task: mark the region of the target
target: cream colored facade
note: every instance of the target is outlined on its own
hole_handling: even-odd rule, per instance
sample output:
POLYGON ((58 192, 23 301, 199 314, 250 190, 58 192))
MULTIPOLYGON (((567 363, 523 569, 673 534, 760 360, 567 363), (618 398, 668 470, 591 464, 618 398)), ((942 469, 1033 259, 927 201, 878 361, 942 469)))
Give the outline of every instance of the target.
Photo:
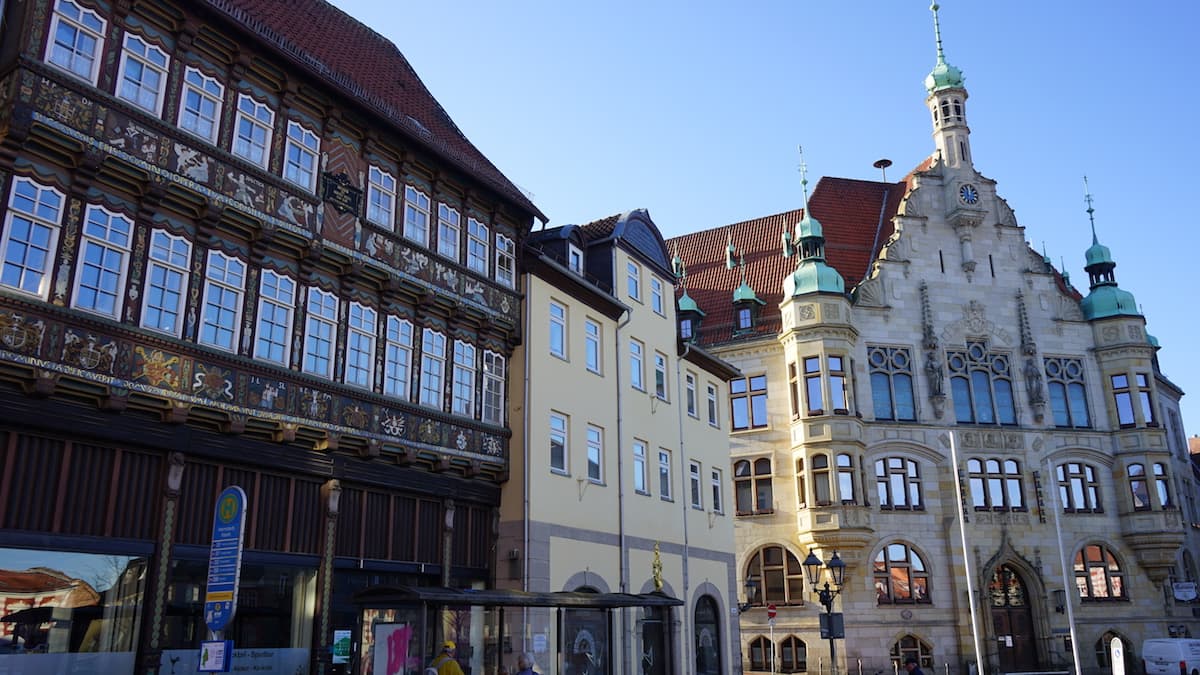
MULTIPOLYGON (((541 249, 526 252, 524 341, 514 355, 511 399, 514 445, 525 452, 514 456, 502 499, 497 586, 534 591, 652 592, 658 590, 684 602, 667 617, 665 641, 646 639, 649 617, 640 610, 620 610, 612 628, 611 649, 598 637, 595 657, 604 673, 656 673, 737 672, 739 649, 729 602, 736 602, 732 515, 729 503, 727 431, 719 409, 709 424, 708 396, 723 407, 731 368, 677 340, 673 277, 660 236, 645 211, 634 211, 603 225, 572 226, 540 234, 541 249), (641 372, 635 374, 633 349, 641 354, 641 372), (656 588, 656 564, 661 564, 661 588, 656 588), (568 247, 579 255, 572 270, 568 247), (693 466, 699 490, 693 495, 693 466)), ((562 625, 551 625, 547 614, 530 611, 524 650, 535 651, 541 631, 547 644, 578 644, 579 638, 562 625)), ((538 663, 541 673, 574 672, 569 648, 560 663, 538 663)))

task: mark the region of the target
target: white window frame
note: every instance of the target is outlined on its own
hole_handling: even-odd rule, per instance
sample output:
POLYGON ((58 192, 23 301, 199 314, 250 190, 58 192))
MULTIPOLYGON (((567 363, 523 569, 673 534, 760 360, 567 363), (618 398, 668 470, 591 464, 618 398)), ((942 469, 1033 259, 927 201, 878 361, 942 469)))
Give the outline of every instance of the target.
POLYGON ((689 498, 690 504, 693 509, 703 510, 702 469, 701 463, 692 459, 689 463, 689 498))
POLYGON ((17 177, 12 181, 0 247, 2 258, 0 262, 0 286, 45 300, 49 292, 51 272, 57 252, 65 195, 52 187, 42 185, 29 178, 17 177))
POLYGON ((551 472, 569 476, 570 457, 569 446, 569 417, 563 414, 552 411, 549 416, 548 433, 548 447, 549 453, 548 462, 551 472), (553 449, 556 442, 561 446, 562 450, 561 464, 556 464, 553 449))
POLYGON ((660 499, 667 501, 673 501, 672 495, 671 456, 671 451, 663 448, 658 448, 658 471, 660 499))
POLYGON ((603 361, 601 324, 590 319, 585 319, 585 352, 586 368, 590 371, 597 374, 601 374, 603 361))
POLYGON ((176 337, 180 335, 189 282, 189 268, 191 256, 191 243, 185 238, 171 234, 163 230, 152 230, 149 239, 145 288, 141 313, 141 326, 146 329, 167 334, 176 337))
POLYGON ((645 348, 643 344, 638 340, 630 338, 630 380, 631 386, 641 391, 645 391, 644 374, 644 364, 645 348))
POLYGON ((568 327, 568 321, 567 306, 551 300, 548 306, 548 350, 551 355, 563 359, 567 359, 568 327))
POLYGON ((627 288, 627 295, 633 300, 641 303, 641 290, 640 285, 641 267, 636 263, 631 261, 627 261, 626 266, 627 288))
POLYGON ((387 316, 384 357, 385 365, 383 393, 407 401, 411 399, 412 365, 414 330, 412 322, 395 316, 387 316))
POLYGON ((443 411, 445 405, 444 386, 446 370, 446 346, 447 339, 445 335, 429 328, 424 328, 422 336, 422 346, 419 401, 421 405, 437 409, 443 411))
POLYGON ((651 275, 650 281, 651 295, 651 307, 654 312, 665 317, 664 300, 664 294, 663 283, 658 277, 651 275))
POLYGON ((686 412, 691 417, 699 419, 697 391, 697 379, 694 373, 689 372, 685 374, 685 386, 686 390, 685 397, 686 412))
POLYGON ((721 470, 713 467, 710 471, 710 483, 712 502, 712 512, 718 514, 724 514, 723 503, 723 475, 721 470))
POLYGON ((334 350, 337 338, 339 299, 335 294, 316 287, 307 288, 305 330, 301 371, 332 380, 334 364, 334 350))
POLYGON ((604 431, 599 427, 588 424, 586 432, 587 454, 587 478, 590 482, 598 484, 603 483, 603 463, 604 431))
POLYGON ((438 225, 437 248, 439 254, 457 262, 459 257, 461 230, 461 216, 459 211, 444 203, 438 203, 438 225))
POLYGON ((373 223, 391 230, 395 229, 395 208, 397 196, 397 181, 390 173, 377 166, 371 165, 368 172, 367 195, 367 220, 373 223))
POLYGON ((267 104, 256 100, 248 94, 239 93, 233 136, 231 142, 231 153, 265 169, 269 163, 275 113, 267 104))
POLYGON ((655 386, 654 394, 659 399, 665 401, 669 400, 669 390, 668 373, 669 369, 667 356, 660 352, 655 352, 654 356, 655 386))
POLYGON ((429 197, 423 192, 412 186, 405 185, 403 236, 425 247, 429 245, 430 222, 432 203, 429 197))
POLYGON ((254 358, 275 363, 285 366, 289 364, 298 287, 294 279, 273 270, 264 268, 261 273, 254 358))
POLYGON ((183 80, 177 124, 183 130, 208 142, 214 144, 218 141, 225 86, 217 79, 206 75, 196 67, 187 66, 183 80))
POLYGON ((515 287, 516 264, 515 245, 513 240, 503 235, 496 234, 496 259, 495 278, 497 282, 506 287, 511 288, 515 287))
POLYGON ((98 205, 88 205, 80 235, 80 249, 75 271, 71 306, 79 310, 111 318, 120 319, 122 310, 134 227, 132 219, 98 205))
POLYGON ((246 262, 217 250, 210 250, 207 257, 203 306, 197 342, 233 353, 237 352, 246 277, 246 262))
POLYGON ((634 439, 632 444, 633 464, 632 462, 633 478, 633 486, 635 491, 639 494, 650 495, 648 476, 648 446, 647 442, 640 439, 634 439))
POLYGON ((297 121, 288 120, 283 162, 282 173, 284 179, 315 194, 317 180, 320 140, 316 133, 297 121))
POLYGON ((477 349, 472 345, 460 340, 454 340, 452 384, 451 413, 474 418, 476 414, 475 405, 475 396, 477 364, 477 349))
POLYGON ((720 428, 719 419, 720 421, 719 404, 719 391, 716 385, 710 382, 707 386, 706 394, 707 402, 707 406, 708 424, 715 428, 720 428))
POLYGON ((124 38, 119 71, 115 87, 116 96, 152 113, 156 116, 160 116, 164 99, 170 59, 166 51, 137 33, 127 32, 124 38))
POLYGON ((573 243, 568 243, 568 268, 572 271, 581 276, 584 274, 584 262, 583 251, 573 243))
POLYGON ((99 68, 100 56, 103 52, 107 22, 96 12, 86 8, 70 0, 57 0, 46 43, 45 62, 73 76, 81 78, 96 86, 99 68), (60 31, 72 31, 66 37, 70 40, 70 44, 58 42, 60 31), (90 51, 80 45, 81 37, 92 42, 90 51), (81 67, 83 63, 87 63, 86 74, 81 67))
POLYGON ((482 421, 489 424, 502 425, 505 419, 505 408, 506 358, 501 354, 485 349, 483 364, 483 390, 482 421))
POLYGON ((349 306, 347 324, 346 356, 343 379, 347 385, 373 390, 374 382, 374 370, 377 333, 378 329, 378 314, 375 309, 351 300, 349 306))
POLYGON ((468 218, 467 227, 467 240, 466 263, 468 268, 483 275, 487 275, 488 256, 490 233, 488 226, 475 218, 468 218))

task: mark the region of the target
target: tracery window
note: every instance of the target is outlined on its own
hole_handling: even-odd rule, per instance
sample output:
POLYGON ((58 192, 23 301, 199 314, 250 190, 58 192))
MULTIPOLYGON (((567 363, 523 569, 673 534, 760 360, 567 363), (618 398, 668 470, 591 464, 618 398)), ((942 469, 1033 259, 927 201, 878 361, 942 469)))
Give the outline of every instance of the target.
POLYGON ((887 347, 870 347, 868 351, 868 360, 870 372, 872 399, 875 418, 879 420, 916 421, 911 357, 908 349, 887 347))
POLYGON ((1044 359, 1044 367, 1048 382, 1050 404, 1055 426, 1060 427, 1086 428, 1091 426, 1087 403, 1083 368, 1081 360, 1076 358, 1057 357, 1044 359))
POLYGON ((993 424, 1011 425, 1017 422, 1009 357, 1005 354, 990 352, 985 342, 969 342, 965 351, 947 351, 947 357, 956 416, 958 423, 993 424))

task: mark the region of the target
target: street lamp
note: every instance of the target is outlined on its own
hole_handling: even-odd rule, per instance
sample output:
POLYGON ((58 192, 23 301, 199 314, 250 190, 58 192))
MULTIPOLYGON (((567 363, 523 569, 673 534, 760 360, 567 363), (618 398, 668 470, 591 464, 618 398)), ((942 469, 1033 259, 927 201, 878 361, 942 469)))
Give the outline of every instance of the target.
POLYGON ((844 627, 841 621, 842 615, 833 613, 833 601, 842 589, 845 572, 845 564, 834 550, 830 560, 826 564, 811 551, 803 563, 809 583, 826 611, 822 628, 823 637, 827 637, 829 641, 831 675, 836 675, 836 661, 835 638, 844 638, 844 627), (828 568, 834 588, 831 588, 829 580, 825 580, 823 588, 818 589, 817 585, 822 575, 822 567, 828 568))
POLYGON ((738 610, 739 614, 744 612, 755 605, 759 583, 757 575, 752 574, 748 574, 744 583, 746 598, 746 602, 738 604, 738 610))

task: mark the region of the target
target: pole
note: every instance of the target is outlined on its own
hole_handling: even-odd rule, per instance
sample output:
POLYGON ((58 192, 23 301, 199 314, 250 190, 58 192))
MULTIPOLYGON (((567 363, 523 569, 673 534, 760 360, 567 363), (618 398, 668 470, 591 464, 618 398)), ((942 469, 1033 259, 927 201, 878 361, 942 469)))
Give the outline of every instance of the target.
POLYGON ((832 617, 832 599, 831 597, 827 610, 829 630, 829 643, 831 662, 831 675, 837 675, 836 651, 832 617))
POLYGON ((1068 570, 1060 518, 1060 509, 1056 495, 1058 491, 1057 478, 1051 459, 1047 456, 1046 461, 1048 470, 1047 481, 1051 483, 1051 509, 1054 515, 1054 519, 1058 549, 1060 566, 1064 588, 1063 596, 1070 632, 1075 675, 1081 675, 1081 669, 1073 608, 1069 594, 1074 589, 1068 576, 1068 570))
POLYGON ((771 645, 770 666, 770 671, 773 675, 776 671, 776 659, 777 653, 774 635, 774 629, 775 621, 773 618, 769 620, 769 638, 771 645))
POLYGON ((976 598, 974 589, 973 574, 970 561, 971 557, 967 542, 962 485, 956 443, 956 436, 954 431, 949 431, 949 443, 955 483, 956 502, 958 507, 958 517, 966 577, 973 642, 976 657, 977 675, 985 675, 984 663, 982 656, 981 640, 977 620, 976 598))

